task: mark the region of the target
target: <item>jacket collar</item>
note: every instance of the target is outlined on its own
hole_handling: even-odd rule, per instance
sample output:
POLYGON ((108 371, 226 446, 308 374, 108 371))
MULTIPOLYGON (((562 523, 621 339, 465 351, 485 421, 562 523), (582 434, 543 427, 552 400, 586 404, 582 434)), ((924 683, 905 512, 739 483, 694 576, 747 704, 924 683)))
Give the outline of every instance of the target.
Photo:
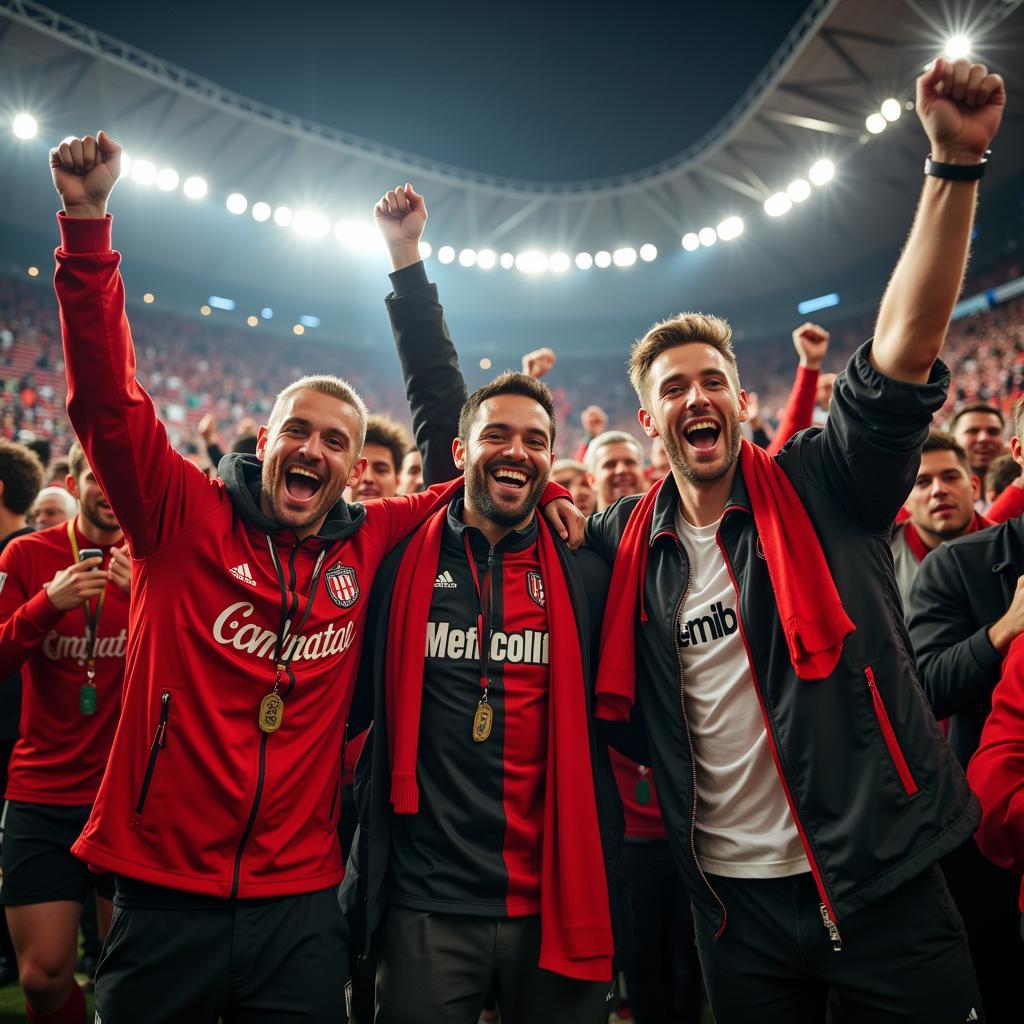
MULTIPOLYGON (((467 533, 470 538, 470 543, 476 553, 484 555, 490 550, 490 546, 483 534, 476 528, 468 525, 463 521, 464 497, 457 497, 450 502, 446 514, 446 539, 461 547, 464 543, 463 538, 467 533)), ((526 528, 520 531, 512 530, 494 546, 495 551, 508 552, 521 551, 535 543, 537 539, 537 515, 535 514, 526 528)))
MULTIPOLYGON (((233 506, 248 523, 262 532, 274 535, 284 533, 292 540, 297 539, 294 531, 264 514, 259 506, 262 489, 262 464, 256 456, 238 453, 228 453, 222 458, 218 467, 218 473, 224 483, 233 506)), ((340 499, 331 509, 320 529, 313 539, 328 544, 343 540, 357 531, 367 515, 362 504, 350 504, 340 499)))
MULTIPOLYGON (((676 527, 676 515, 679 503, 679 494, 674 478, 671 473, 663 481, 660 491, 656 498, 651 528, 650 539, 651 545, 659 535, 667 533, 678 538, 676 527)), ((737 470, 734 475, 725 511, 740 510, 752 515, 748 492, 737 462, 737 470)))

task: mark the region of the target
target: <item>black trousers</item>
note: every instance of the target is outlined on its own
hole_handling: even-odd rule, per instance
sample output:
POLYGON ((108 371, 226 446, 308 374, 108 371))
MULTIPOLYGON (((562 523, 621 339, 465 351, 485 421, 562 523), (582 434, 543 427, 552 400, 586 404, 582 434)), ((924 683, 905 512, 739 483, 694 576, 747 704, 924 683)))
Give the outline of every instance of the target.
POLYGON ((934 866, 884 898, 838 921, 843 949, 836 953, 822 922, 817 891, 810 873, 782 879, 734 879, 711 875, 709 880, 727 908, 727 927, 718 941, 703 914, 695 915, 697 942, 706 986, 717 1024, 822 1024, 830 987, 838 999, 844 1024, 962 1024, 986 1021, 962 921, 940 870, 934 866))
POLYGON ((625 968, 628 1003, 636 1024, 701 1024, 703 994, 700 965, 695 944, 693 919, 686 887, 673 860, 666 840, 639 842, 627 840, 623 846, 623 857, 629 879, 634 921, 634 952, 625 968))
POLYGON ((347 980, 346 927, 333 889, 277 899, 239 901, 216 906, 183 903, 176 907, 115 906, 113 923, 99 960, 96 978, 96 1019, 104 1024, 218 1024, 322 1024, 344 1024, 347 1018, 344 988, 347 980))
POLYGON ((606 1001, 612 984, 570 979, 539 968, 540 916, 505 919, 441 914, 390 907, 383 923, 378 967, 376 1024, 476 1024, 487 993, 493 988, 502 1024, 604 1024, 607 1018, 606 1001))

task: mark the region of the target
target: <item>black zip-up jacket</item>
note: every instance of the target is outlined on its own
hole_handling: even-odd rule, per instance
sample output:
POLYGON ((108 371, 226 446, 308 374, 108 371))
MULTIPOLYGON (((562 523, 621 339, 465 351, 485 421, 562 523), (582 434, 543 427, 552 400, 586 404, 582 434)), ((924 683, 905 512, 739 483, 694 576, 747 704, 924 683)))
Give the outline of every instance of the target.
MULTIPOLYGON (((911 488, 932 415, 944 402, 949 372, 938 362, 928 383, 920 386, 888 379, 870 366, 866 343, 837 380, 826 426, 800 432, 776 457, 812 520, 846 612, 856 625, 831 676, 818 682, 799 679, 793 669, 741 472, 737 472, 719 532, 720 544, 739 593, 740 625, 774 757, 826 910, 835 923, 900 886, 968 838, 980 820, 977 806, 920 689, 895 581, 889 540, 892 521, 911 488)), ((678 613, 688 588, 688 565, 674 525, 679 494, 670 475, 656 500, 643 593, 649 622, 637 628, 637 711, 646 728, 668 840, 698 907, 719 930, 726 925, 726 910, 698 866, 694 850, 695 768, 686 717, 687 681, 681 679, 677 629, 678 613)), ((587 543, 612 563, 636 497, 627 497, 588 520, 587 543)))
MULTIPOLYGON (((388 622, 394 579, 408 540, 393 551, 380 566, 371 593, 359 680, 349 720, 354 734, 372 718, 373 725, 356 768, 355 793, 360 823, 338 898, 352 930, 352 950, 367 956, 387 906, 387 884, 391 821, 390 782, 384 690, 388 622)), ((432 409, 460 409, 467 395, 453 344, 433 285, 428 284, 422 263, 391 275, 396 291, 388 297, 387 304, 401 360, 417 438, 425 428, 432 409)), ((599 823, 617 957, 623 956, 631 937, 627 884, 619 856, 625 823, 601 725, 588 714, 590 745, 599 823)), ((556 536, 555 540, 576 616, 589 712, 596 665, 596 654, 610 570, 603 560, 590 551, 571 552, 556 536)))
POLYGON ((1003 658, 988 638, 987 629, 1007 612, 1014 596, 1017 580, 1024 572, 1024 521, 1020 518, 943 543, 924 559, 911 589, 908 626, 916 652, 921 682, 937 718, 951 718, 949 741, 964 767, 977 749, 983 725, 991 709, 991 694, 1001 675, 1003 658))

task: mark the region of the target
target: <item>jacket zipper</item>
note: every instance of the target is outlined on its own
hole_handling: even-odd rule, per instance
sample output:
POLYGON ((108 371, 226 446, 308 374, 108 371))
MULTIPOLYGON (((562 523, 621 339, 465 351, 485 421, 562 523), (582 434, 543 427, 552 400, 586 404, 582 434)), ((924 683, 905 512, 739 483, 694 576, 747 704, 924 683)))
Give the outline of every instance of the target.
POLYGON ((920 790, 913 777, 899 744, 877 685, 872 668, 868 665, 864 670, 868 688, 871 694, 875 714, 886 746, 907 796, 913 796, 920 790))
POLYGON ((155 769, 156 763, 160 750, 166 746, 166 736, 169 713, 169 706, 172 698, 171 691, 163 691, 161 695, 160 717, 156 728, 135 812, 138 816, 142 814, 155 769))
MULTIPOLYGON (((719 533, 716 539, 737 597, 736 617, 747 658, 755 691, 759 704, 771 752, 782 787, 807 858, 820 896, 819 911, 834 952, 842 952, 842 942, 837 923, 837 918, 804 828, 797 811, 787 779, 783 770, 770 720, 767 711, 758 676, 751 653, 741 611, 741 595, 727 551, 719 533)), ((724 510, 723 515, 735 510, 746 511, 739 506, 729 506, 724 510)))
MULTIPOLYGON (((692 791, 689 837, 692 857, 702 880, 721 910, 722 922, 714 937, 716 942, 724 932, 727 921, 727 911, 724 903, 708 879, 697 856, 695 836, 697 813, 697 777, 694 748, 690 731, 686 706, 684 669, 682 663, 679 635, 679 619, 682 608, 691 588, 692 576, 687 561, 687 575, 685 587, 675 608, 672 627, 680 686, 680 703, 684 728, 690 756, 692 791)), ((675 542, 680 558, 684 558, 681 542, 674 534, 667 532, 653 538, 651 544, 662 536, 670 536, 675 542)))
MULTIPOLYGON (((234 862, 230 895, 231 900, 237 898, 242 858, 255 824, 261 801, 265 779, 267 742, 270 734, 261 731, 258 758, 258 769, 257 782, 247 822, 238 845, 234 862)), ((299 545, 295 544, 292 549, 289 559, 289 588, 291 592, 291 599, 289 611, 289 620, 293 620, 298 606, 298 596, 295 590, 296 582, 295 560, 299 545)), ((295 686, 294 670, 289 665, 287 672, 289 679, 289 686, 285 688, 283 696, 287 696, 295 686)), ((311 592, 309 600, 313 600, 315 596, 311 592)))

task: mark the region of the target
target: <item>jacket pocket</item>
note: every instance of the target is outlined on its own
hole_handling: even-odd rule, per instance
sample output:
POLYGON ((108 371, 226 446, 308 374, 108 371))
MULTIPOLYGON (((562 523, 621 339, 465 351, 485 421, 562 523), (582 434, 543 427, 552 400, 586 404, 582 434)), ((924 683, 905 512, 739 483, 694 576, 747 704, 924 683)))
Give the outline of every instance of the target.
POLYGON ((165 690, 161 692, 160 705, 160 715, 151 746, 143 779, 135 809, 135 815, 142 815, 155 770, 160 751, 166 747, 169 712, 172 696, 171 691, 165 690))
POLYGON ((913 777, 899 744, 877 685, 872 668, 867 666, 864 671, 876 718, 887 749, 907 796, 914 796, 919 788, 913 777))

